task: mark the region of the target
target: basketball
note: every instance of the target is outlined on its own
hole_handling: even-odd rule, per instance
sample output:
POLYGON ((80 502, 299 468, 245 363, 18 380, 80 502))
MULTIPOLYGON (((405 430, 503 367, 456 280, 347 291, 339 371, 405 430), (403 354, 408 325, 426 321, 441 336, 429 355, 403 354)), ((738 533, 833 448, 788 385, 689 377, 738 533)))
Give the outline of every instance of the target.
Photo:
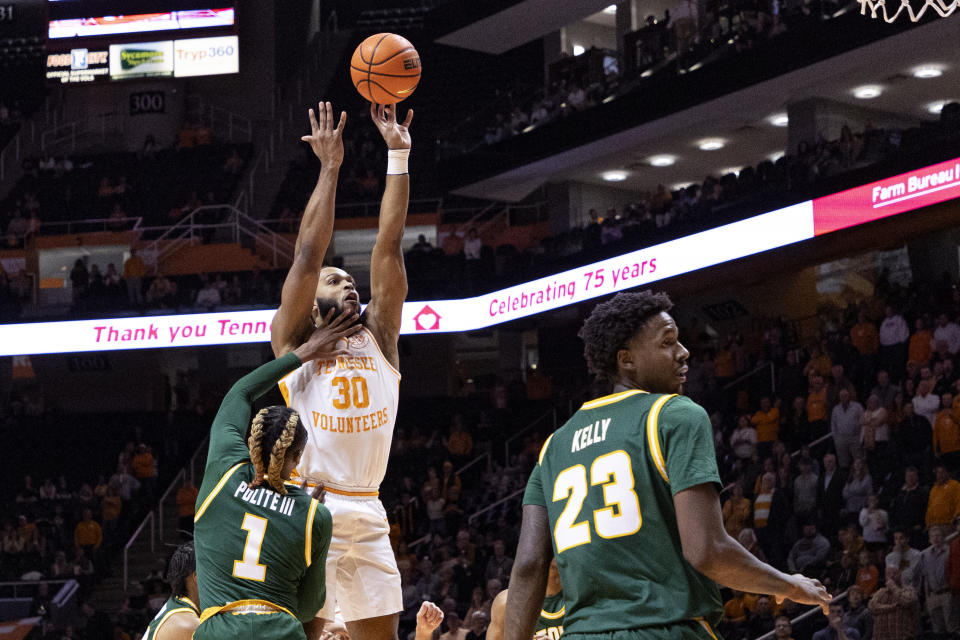
POLYGON ((383 104, 398 103, 409 97, 417 87, 421 73, 421 64, 418 52, 408 40, 398 35, 390 33, 380 33, 367 38, 356 48, 351 60, 351 75, 353 84, 362 96, 368 101, 383 104))

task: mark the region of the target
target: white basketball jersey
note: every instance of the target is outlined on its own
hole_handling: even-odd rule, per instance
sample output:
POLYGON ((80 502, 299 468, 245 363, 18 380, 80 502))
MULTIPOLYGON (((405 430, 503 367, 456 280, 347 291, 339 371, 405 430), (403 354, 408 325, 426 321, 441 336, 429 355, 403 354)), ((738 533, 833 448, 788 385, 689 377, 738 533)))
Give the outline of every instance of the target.
POLYGON ((380 350, 372 333, 364 328, 346 340, 349 355, 327 360, 317 360, 306 363, 280 381, 279 386, 287 405, 297 411, 309 434, 307 445, 295 474, 334 489, 354 492, 377 491, 385 475, 398 406, 400 374, 387 360, 380 350))

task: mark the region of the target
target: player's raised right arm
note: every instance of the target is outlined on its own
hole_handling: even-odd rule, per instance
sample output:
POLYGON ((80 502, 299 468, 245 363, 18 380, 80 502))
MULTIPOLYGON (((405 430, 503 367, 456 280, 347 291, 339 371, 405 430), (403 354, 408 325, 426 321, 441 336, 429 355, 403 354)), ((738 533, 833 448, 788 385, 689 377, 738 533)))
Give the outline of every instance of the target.
POLYGON ((313 305, 320 271, 333 231, 336 186, 343 155, 342 133, 346 122, 346 112, 341 112, 339 121, 335 126, 331 102, 320 102, 316 114, 312 108, 309 112, 311 134, 300 139, 309 144, 322 165, 319 178, 304 211, 295 247, 293 262, 282 289, 281 304, 272 322, 271 345, 275 356, 280 357, 298 346, 297 342, 308 323, 313 305))
POLYGON ((799 574, 788 575, 760 561, 726 533, 724 526, 716 488, 712 482, 693 486, 674 495, 674 502, 684 558, 698 571, 717 583, 733 589, 750 593, 769 594, 775 596, 779 603, 786 598, 798 603, 821 606, 826 614, 831 597, 819 581, 807 578, 799 574))

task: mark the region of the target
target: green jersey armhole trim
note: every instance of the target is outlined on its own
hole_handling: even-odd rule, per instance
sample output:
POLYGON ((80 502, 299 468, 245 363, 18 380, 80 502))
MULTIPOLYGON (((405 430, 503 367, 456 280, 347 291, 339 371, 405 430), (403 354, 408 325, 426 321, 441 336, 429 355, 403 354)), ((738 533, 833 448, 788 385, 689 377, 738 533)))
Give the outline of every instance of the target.
POLYGON ((549 444, 555 434, 555 431, 547 438, 542 447, 540 453, 538 457, 538 465, 541 464, 547 450, 549 444))
POLYGON ((669 394, 661 397, 656 400, 648 413, 646 427, 649 452, 653 461, 664 481, 669 484, 665 461, 661 448, 659 438, 658 427, 659 415, 663 407, 671 398, 676 397, 677 394, 669 394))
POLYGON ((227 471, 204 501, 194 518, 195 523, 200 519, 212 501, 221 490, 225 484, 238 468, 249 463, 245 461, 237 464, 227 471))
POLYGON ((559 611, 552 613, 542 610, 540 614, 542 618, 553 620, 563 618, 565 614, 565 604, 559 611))

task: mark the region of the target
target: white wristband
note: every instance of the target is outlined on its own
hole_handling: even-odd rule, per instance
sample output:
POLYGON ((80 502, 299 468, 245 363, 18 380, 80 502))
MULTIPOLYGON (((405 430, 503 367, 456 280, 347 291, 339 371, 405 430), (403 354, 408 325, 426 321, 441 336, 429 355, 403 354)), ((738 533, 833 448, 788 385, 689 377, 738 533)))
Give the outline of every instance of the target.
POLYGON ((404 149, 388 149, 388 156, 387 175, 399 175, 408 174, 408 159, 410 152, 410 148, 404 149))

